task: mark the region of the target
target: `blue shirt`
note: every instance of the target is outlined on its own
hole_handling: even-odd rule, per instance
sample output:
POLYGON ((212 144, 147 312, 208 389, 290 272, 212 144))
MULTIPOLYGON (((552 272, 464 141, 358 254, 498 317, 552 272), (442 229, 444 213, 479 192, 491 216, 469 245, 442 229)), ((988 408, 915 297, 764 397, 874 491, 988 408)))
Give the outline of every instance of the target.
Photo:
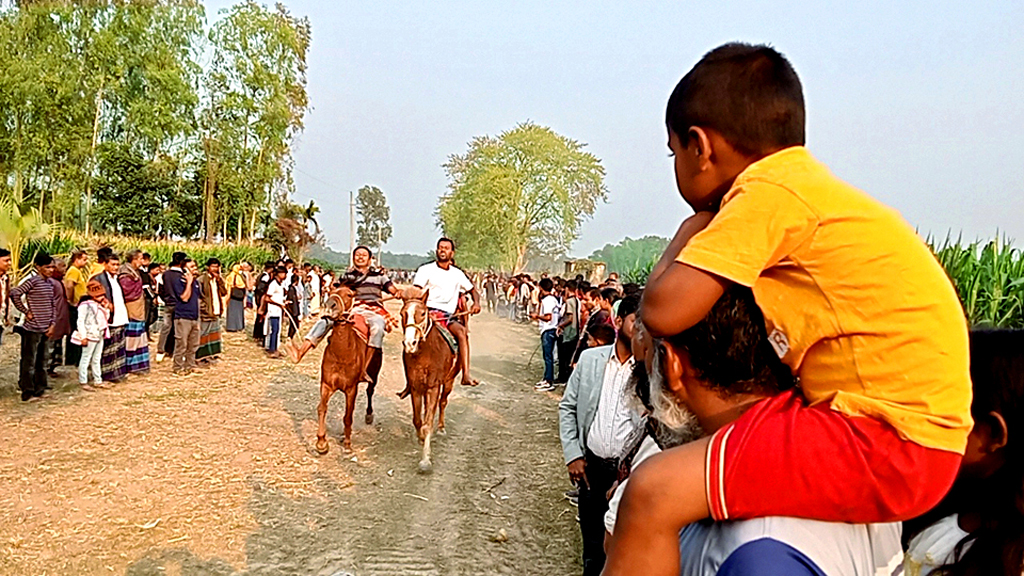
MULTIPOLYGON (((199 294, 200 290, 198 281, 194 278, 191 284, 193 284, 189 300, 185 301, 182 297, 186 287, 185 277, 180 274, 175 278, 171 277, 171 283, 166 285, 175 302, 174 311, 174 319, 192 320, 199 320, 199 294)), ((165 285, 168 280, 165 272, 165 285)))

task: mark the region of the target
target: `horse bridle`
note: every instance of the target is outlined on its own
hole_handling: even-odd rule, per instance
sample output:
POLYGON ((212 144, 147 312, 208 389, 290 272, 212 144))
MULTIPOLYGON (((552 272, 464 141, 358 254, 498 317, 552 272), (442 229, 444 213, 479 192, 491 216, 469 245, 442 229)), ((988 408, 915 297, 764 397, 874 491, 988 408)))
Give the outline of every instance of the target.
POLYGON ((341 311, 336 321, 347 322, 351 320, 352 313, 355 303, 354 298, 347 310, 344 306, 344 302, 340 296, 335 293, 328 294, 328 301, 332 300, 336 300, 341 311))
MULTIPOLYGON (((416 332, 421 340, 421 341, 425 341, 428 333, 429 333, 433 326, 433 320, 431 317, 428 309, 424 314, 424 319, 422 323, 413 323, 409 325, 404 324, 405 319, 405 315, 403 315, 403 328, 407 328, 411 326, 416 332)), ((409 302, 409 305, 417 306, 417 302, 409 302)))

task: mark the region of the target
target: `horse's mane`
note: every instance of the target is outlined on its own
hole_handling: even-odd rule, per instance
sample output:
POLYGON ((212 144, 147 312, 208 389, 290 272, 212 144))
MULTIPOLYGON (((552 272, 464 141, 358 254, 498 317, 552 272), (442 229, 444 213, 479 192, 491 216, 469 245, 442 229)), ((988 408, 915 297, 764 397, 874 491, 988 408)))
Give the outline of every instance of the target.
POLYGON ((417 299, 422 297, 425 292, 422 288, 415 286, 410 286, 403 291, 402 296, 403 300, 417 299))

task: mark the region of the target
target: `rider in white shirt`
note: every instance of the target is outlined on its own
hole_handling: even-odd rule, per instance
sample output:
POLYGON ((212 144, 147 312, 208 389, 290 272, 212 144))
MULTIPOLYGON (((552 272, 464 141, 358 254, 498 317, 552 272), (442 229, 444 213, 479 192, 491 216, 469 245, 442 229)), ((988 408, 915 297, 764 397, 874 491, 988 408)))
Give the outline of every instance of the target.
POLYGON ((463 319, 455 315, 460 295, 469 292, 473 302, 468 314, 473 315, 480 313, 479 297, 476 288, 463 271, 456 267, 453 262, 455 249, 453 240, 442 238, 437 242, 435 262, 423 265, 417 271, 413 280, 414 285, 428 291, 427 305, 446 325, 458 342, 461 365, 462 379, 461 384, 465 386, 476 386, 480 382, 470 377, 470 354, 467 330, 463 319))

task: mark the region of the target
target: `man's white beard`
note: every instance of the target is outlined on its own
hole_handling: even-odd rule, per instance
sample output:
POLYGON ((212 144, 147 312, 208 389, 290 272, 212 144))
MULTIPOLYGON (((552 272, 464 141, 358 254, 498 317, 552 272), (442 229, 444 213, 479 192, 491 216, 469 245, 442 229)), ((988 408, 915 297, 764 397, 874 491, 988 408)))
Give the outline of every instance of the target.
POLYGON ((697 420, 695 414, 676 400, 672 392, 666 389, 662 366, 664 353, 656 349, 653 361, 652 372, 649 376, 650 399, 653 410, 652 417, 659 423, 656 441, 664 448, 685 444, 700 438, 706 435, 697 420))

